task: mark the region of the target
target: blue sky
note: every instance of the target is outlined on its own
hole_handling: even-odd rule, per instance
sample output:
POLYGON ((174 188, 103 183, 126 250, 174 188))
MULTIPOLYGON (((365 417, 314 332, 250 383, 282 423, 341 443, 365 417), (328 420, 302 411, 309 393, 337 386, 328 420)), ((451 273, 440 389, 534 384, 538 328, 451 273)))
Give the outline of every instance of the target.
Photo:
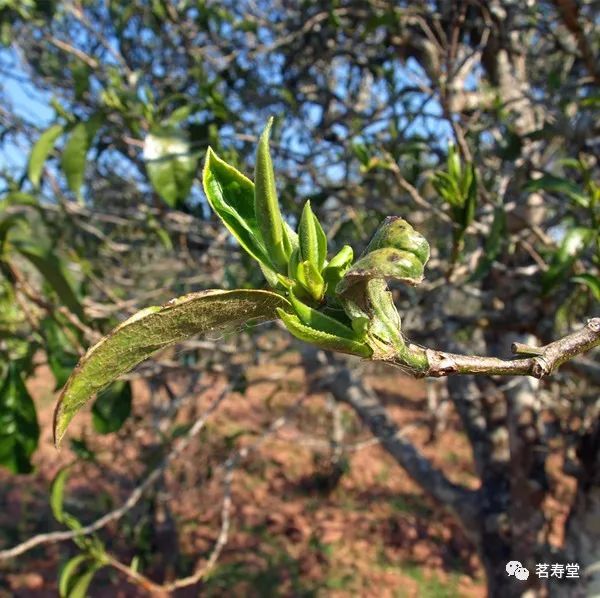
MULTIPOLYGON (((0 48, 0 66, 2 73, 0 81, 0 90, 2 94, 2 101, 9 105, 8 109, 25 120, 29 124, 43 129, 50 123, 54 116, 54 111, 50 105, 51 95, 40 90, 30 83, 27 73, 24 69, 20 59, 12 48, 0 48)), ((0 144, 0 169, 8 168, 22 171, 27 162, 30 145, 23 139, 17 139, 15 143, 6 141, 0 144)))

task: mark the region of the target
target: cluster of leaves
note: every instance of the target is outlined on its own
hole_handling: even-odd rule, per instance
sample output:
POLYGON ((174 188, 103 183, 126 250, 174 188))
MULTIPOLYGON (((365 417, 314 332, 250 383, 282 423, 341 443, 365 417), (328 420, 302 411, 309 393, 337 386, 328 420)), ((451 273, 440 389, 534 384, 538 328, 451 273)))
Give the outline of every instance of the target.
POLYGON ((478 185, 476 171, 474 165, 470 163, 463 165, 459 154, 454 144, 450 143, 448 147, 446 170, 435 172, 432 179, 433 185, 440 197, 449 205, 452 218, 456 227, 454 231, 454 260, 461 250, 466 230, 473 221, 477 204, 478 185))
POLYGON ((549 255, 549 267, 542 276, 542 292, 546 295, 552 291, 571 274, 579 259, 587 253, 591 252, 596 271, 577 268, 578 272, 569 278, 573 282, 578 283, 587 289, 596 301, 600 301, 600 277, 598 273, 600 266, 600 187, 594 179, 589 165, 581 159, 566 159, 561 161, 562 168, 573 170, 581 179, 582 185, 577 184, 565 177, 545 174, 529 182, 525 187, 528 192, 543 192, 565 198, 572 205, 572 213, 567 215, 561 223, 563 230, 562 240, 554 252, 549 255), (582 211, 586 215, 582 223, 575 214, 582 211))
POLYGON ((16 19, 30 20, 39 19, 40 23, 45 18, 51 17, 54 10, 54 0, 3 0, 0 4, 0 44, 4 46, 9 46, 12 40, 12 26, 16 19))
MULTIPOLYGON (((53 246, 49 224, 33 195, 12 191, 4 196, 0 210, 0 291, 6 306, 0 316, 0 355, 6 365, 2 370, 2 384, 0 392, 0 419, 2 426, 0 445, 0 464, 17 473, 30 473, 32 469, 31 458, 38 444, 39 432, 35 407, 23 381, 35 368, 34 358, 37 350, 43 348, 58 390, 64 385, 78 360, 78 349, 84 341, 81 328, 89 324, 81 300, 82 287, 69 270, 70 261, 53 246), (34 287, 34 279, 39 279, 42 289, 40 294, 34 287), (21 308, 25 299, 29 299, 30 307, 21 308), (16 293, 24 294, 20 302, 16 301, 16 293), (27 331, 33 326, 33 337, 27 331)), ((131 391, 129 383, 115 382, 94 403, 94 427, 100 434, 118 430, 131 411, 131 391)))
POLYGON ((282 217, 278 200, 273 167, 269 149, 269 136, 272 123, 270 120, 258 143, 254 183, 208 148, 203 176, 205 191, 210 205, 239 243, 258 263, 274 292, 253 290, 211 291, 190 294, 172 301, 161 307, 148 307, 124 322, 87 352, 68 381, 60 397, 55 418, 55 442, 60 442, 71 419, 89 398, 158 350, 190 336, 226 325, 258 320, 280 318, 291 333, 299 339, 322 348, 364 357, 383 358, 400 353, 414 368, 425 369, 428 365, 420 358, 411 357, 401 334, 401 322, 386 281, 394 279, 414 286, 422 280, 424 267, 429 257, 429 243, 403 219, 392 216, 384 221, 359 259, 353 264, 353 249, 346 245, 331 260, 327 261, 327 238, 308 201, 304 206, 296 234, 282 217))
POLYGON ((272 162, 269 150, 270 121, 260 138, 257 151, 254 184, 237 170, 219 158, 212 150, 208 150, 203 178, 206 195, 211 206, 240 244, 258 263, 268 282, 273 288, 288 295, 295 313, 280 312, 280 316, 290 331, 304 340, 317 340, 326 347, 366 356, 371 354, 363 342, 364 336, 347 325, 349 322, 316 309, 325 302, 332 308, 341 308, 335 297, 336 287, 353 262, 353 249, 345 245, 331 260, 327 260, 327 237, 308 200, 304 206, 296 234, 282 217, 279 205, 272 162))
MULTIPOLYGON (((104 544, 96 534, 75 536, 74 541, 80 551, 63 565, 59 576, 58 589, 60 598, 81 598, 85 597, 95 574, 109 563, 108 558, 104 544)), ((83 527, 80 521, 73 515, 64 509, 65 495, 65 488, 72 470, 72 464, 60 469, 52 483, 50 491, 50 504, 54 518, 59 522, 73 531, 78 531, 83 527)))
MULTIPOLYGON (((51 125, 40 135, 31 152, 28 167, 28 177, 34 188, 39 188, 45 164, 63 137, 64 141, 61 152, 60 165, 70 190, 81 202, 88 154, 96 139, 101 136, 102 128, 110 112, 119 111, 129 120, 132 128, 137 129, 136 123, 143 115, 150 129, 144 139, 143 155, 149 180, 162 199, 171 207, 181 207, 189 195, 197 168, 198 154, 193 151, 188 130, 177 125, 192 110, 192 105, 184 105, 185 111, 175 110, 169 117, 159 120, 153 106, 115 84, 106 91, 104 98, 105 107, 86 119, 78 119, 61 109, 57 111, 61 121, 51 125)), ((103 144, 99 140, 99 153, 103 144)))

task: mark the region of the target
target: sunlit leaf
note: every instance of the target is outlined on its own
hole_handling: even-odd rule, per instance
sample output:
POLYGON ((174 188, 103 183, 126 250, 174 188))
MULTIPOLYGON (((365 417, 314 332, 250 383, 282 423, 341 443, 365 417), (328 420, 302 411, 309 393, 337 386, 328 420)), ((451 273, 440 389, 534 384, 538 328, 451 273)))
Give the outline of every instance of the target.
POLYGON ((362 342, 341 337, 335 335, 330 333, 315 329, 303 323, 298 316, 287 313, 282 309, 278 309, 279 316, 290 333, 298 339, 308 343, 313 344, 323 349, 355 355, 363 357, 370 357, 374 351, 366 344, 362 342))
POLYGON ((327 239, 322 227, 311 208, 310 201, 306 201, 299 224, 299 239, 301 259, 310 261, 314 265, 316 269, 320 271, 323 267, 327 253, 327 239))
POLYGON ((209 148, 207 152, 203 176, 203 185, 209 204, 244 249, 265 268, 272 269, 271 261, 266 252, 261 240, 261 236, 254 209, 254 184, 244 175, 221 159, 209 148))
POLYGON ((42 133, 33 147, 30 156, 28 166, 28 176, 35 189, 39 186, 41 176, 44 165, 50 153, 54 147, 56 141, 64 131, 63 125, 58 124, 54 124, 47 129, 42 133))
POLYGON ((88 554, 79 554, 68 561, 63 568, 59 580, 59 585, 58 589, 60 598, 86 598, 90 584, 95 574, 102 566, 97 560, 88 554))
POLYGON ((524 187, 524 190, 531 193, 539 191, 545 191, 564 194, 575 202, 583 207, 588 207, 589 203, 589 199, 578 186, 567 179, 548 174, 531 181, 524 187))
POLYGON ((69 560, 64 566, 60 574, 58 587, 59 591, 59 596, 62 598, 67 598, 69 595, 69 590, 73 587, 78 575, 78 570, 85 562, 91 560, 88 554, 78 554, 69 560))
POLYGON ((547 293, 562 280, 568 275, 576 258, 585 248, 593 235, 593 230, 585 227, 573 227, 568 230, 565 235, 558 250, 555 253, 549 268, 542 276, 542 292, 547 293))
POLYGON ((101 123, 100 116, 94 116, 90 120, 80 122, 74 127, 70 133, 62 154, 61 161, 61 167, 66 176, 69 189, 79 197, 81 196, 81 188, 84 182, 85 176, 85 169, 87 161, 87 155, 97 131, 101 123))
POLYGON ((65 598, 86 598, 88 595, 88 589, 95 574, 101 567, 95 563, 83 573, 77 577, 77 579, 72 587, 65 598))
POLYGON ((287 268, 288 259, 294 248, 288 236, 280 210, 275 181, 274 171, 269 146, 270 131, 273 121, 271 117, 260 137, 257 149, 255 173, 255 212, 263 244, 273 264, 279 272, 284 272, 287 268))
POLYGON ((585 273, 572 277, 572 281, 585 285, 589 289, 596 300, 600 302, 600 277, 585 273))
POLYGON ((156 191, 170 207, 178 207, 189 195, 197 167, 197 156, 192 152, 188 136, 184 131, 173 127, 156 129, 145 137, 143 154, 149 178, 156 191))

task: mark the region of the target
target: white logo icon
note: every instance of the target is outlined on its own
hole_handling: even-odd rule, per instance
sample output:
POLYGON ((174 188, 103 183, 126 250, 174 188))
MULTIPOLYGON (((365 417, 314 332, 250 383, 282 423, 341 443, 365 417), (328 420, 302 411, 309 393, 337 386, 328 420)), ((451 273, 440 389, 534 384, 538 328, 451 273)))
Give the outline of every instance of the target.
POLYGON ((509 576, 515 576, 517 580, 523 581, 527 580, 529 576, 529 571, 518 561, 509 561, 506 566, 506 571, 509 576))

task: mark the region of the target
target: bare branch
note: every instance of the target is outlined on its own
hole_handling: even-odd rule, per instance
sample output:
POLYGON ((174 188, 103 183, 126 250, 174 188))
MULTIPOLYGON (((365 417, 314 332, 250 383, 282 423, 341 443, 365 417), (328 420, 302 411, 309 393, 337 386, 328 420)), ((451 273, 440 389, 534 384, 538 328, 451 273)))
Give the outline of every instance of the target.
POLYGON ((584 328, 542 347, 530 347, 517 343, 513 344, 513 353, 533 355, 535 356, 523 359, 506 360, 494 357, 463 355, 413 346, 408 347, 414 355, 426 355, 429 366, 426 371, 417 372, 400 356, 395 356, 385 361, 410 369, 419 377, 440 377, 452 374, 516 375, 525 375, 541 378, 550 374, 563 363, 600 345, 600 318, 590 318, 584 328))
POLYGON ((181 454, 204 427, 208 418, 226 397, 231 389, 229 384, 209 406, 188 431, 175 445, 159 464, 132 492, 122 505, 88 525, 76 530, 60 531, 36 535, 26 541, 11 548, 0 551, 0 561, 10 559, 20 555, 40 545, 69 540, 94 533, 113 521, 119 520, 137 504, 147 490, 158 481, 165 470, 173 460, 181 454))

